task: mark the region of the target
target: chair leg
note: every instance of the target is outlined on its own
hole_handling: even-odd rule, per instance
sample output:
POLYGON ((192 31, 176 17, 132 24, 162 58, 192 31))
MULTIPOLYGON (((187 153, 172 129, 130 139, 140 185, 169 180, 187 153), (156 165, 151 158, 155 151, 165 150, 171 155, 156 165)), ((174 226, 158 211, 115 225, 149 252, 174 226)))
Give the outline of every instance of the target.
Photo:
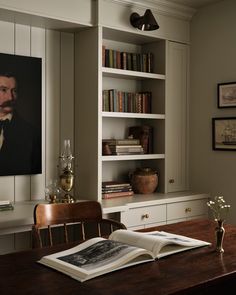
POLYGON ((68 232, 67 225, 68 224, 64 223, 64 239, 65 243, 66 243, 70 242, 68 240, 68 232))
POLYGON ((51 226, 49 225, 48 227, 49 239, 50 246, 53 246, 53 242, 52 235, 51 226))
POLYGON ((85 232, 84 224, 85 223, 81 222, 81 226, 82 238, 84 241, 86 239, 85 232))

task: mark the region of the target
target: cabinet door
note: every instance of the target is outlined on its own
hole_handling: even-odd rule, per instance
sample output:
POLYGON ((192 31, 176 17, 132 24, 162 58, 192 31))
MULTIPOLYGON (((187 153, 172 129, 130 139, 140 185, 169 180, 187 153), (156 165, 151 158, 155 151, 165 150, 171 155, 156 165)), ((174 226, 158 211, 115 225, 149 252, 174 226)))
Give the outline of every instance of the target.
POLYGON ((180 44, 173 42, 168 42, 167 51, 167 65, 166 98, 166 191, 169 192, 179 191, 188 189, 188 148, 187 150, 188 142, 187 130, 188 122, 188 107, 187 96, 188 88, 187 84, 188 70, 188 45, 180 44))

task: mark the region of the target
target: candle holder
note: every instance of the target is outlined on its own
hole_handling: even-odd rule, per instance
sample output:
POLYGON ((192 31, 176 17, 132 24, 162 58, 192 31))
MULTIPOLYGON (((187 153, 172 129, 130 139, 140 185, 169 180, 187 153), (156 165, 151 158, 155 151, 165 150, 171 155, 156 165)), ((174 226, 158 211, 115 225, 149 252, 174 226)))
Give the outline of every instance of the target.
POLYGON ((62 152, 60 157, 59 158, 60 162, 59 171, 60 169, 59 176, 59 183, 61 188, 65 193, 63 199, 62 197, 62 202, 68 203, 72 203, 76 200, 71 195, 70 193, 73 188, 74 184, 73 162, 74 157, 71 151, 70 140, 66 139, 68 140, 64 140, 64 144, 62 152))
POLYGON ((45 199, 50 203, 54 203, 58 202, 60 195, 60 188, 58 186, 57 180, 50 180, 48 185, 45 188, 45 199))

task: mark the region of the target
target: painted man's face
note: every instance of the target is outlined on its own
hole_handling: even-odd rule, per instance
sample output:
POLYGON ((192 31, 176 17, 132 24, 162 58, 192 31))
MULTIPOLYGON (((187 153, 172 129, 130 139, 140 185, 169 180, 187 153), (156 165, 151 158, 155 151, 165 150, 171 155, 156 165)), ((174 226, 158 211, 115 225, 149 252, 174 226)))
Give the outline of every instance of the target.
POLYGON ((12 112, 14 107, 15 102, 17 98, 16 83, 16 81, 14 77, 12 77, 0 76, 0 116, 2 116, 7 115, 7 114, 12 112))

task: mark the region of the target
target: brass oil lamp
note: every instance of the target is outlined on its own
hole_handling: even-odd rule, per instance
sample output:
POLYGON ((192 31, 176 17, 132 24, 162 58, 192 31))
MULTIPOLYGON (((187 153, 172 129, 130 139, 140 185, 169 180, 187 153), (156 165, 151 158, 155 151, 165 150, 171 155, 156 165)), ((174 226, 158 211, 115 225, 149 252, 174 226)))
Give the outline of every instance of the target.
POLYGON ((64 144, 62 152, 60 158, 59 156, 60 161, 60 165, 59 182, 61 188, 65 193, 64 197, 62 198, 62 202, 71 203, 75 201, 73 197, 70 195, 70 191, 71 191, 74 185, 74 175, 72 166, 74 157, 72 154, 71 149, 70 140, 66 139, 65 141, 64 139, 64 144))

